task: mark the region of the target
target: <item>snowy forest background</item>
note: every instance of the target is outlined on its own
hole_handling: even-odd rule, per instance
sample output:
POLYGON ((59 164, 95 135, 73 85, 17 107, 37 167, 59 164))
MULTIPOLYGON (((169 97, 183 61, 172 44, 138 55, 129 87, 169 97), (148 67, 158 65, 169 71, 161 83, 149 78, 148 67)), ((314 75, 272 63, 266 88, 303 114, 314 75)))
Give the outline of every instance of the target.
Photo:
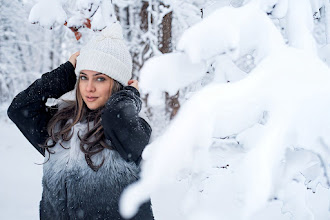
POLYGON ((6 109, 15 95, 24 89, 42 74, 51 70, 68 60, 71 54, 79 50, 94 34, 93 30, 100 30, 118 19, 124 30, 124 35, 133 58, 134 77, 139 80, 144 106, 143 111, 153 128, 152 140, 143 153, 142 180, 129 188, 123 196, 121 209, 124 216, 131 216, 140 203, 150 196, 156 220, 180 219, 195 220, 240 219, 330 219, 330 20, 330 0, 166 0, 162 1, 122 0, 73 0, 69 1, 57 0, 0 0, 0 138, 3 142, 0 149, 0 183, 0 219, 38 218, 38 203, 41 196, 41 166, 35 165, 43 160, 6 117, 6 109), (17 212, 17 206, 23 211, 17 212), (9 165, 13 168, 5 169, 9 165))

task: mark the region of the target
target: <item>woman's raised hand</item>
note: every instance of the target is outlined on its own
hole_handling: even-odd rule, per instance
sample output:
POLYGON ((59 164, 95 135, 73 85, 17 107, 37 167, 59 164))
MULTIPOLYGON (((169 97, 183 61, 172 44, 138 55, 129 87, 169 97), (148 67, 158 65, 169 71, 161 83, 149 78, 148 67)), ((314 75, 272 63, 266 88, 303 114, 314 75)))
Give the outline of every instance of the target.
POLYGON ((69 60, 75 68, 76 66, 76 58, 79 56, 80 52, 80 51, 77 52, 71 55, 71 58, 70 56, 69 60))
POLYGON ((139 90, 138 83, 138 82, 139 81, 135 80, 132 79, 128 81, 128 85, 134 87, 138 90, 139 90))

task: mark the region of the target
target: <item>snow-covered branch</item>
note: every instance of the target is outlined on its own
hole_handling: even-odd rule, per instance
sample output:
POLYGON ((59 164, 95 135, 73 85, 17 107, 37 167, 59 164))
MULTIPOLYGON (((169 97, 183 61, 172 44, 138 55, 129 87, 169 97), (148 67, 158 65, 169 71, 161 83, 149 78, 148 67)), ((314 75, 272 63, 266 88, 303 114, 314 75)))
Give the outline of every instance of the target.
MULTIPOLYGON (((286 46, 279 32, 269 18, 253 4, 239 8, 221 8, 185 32, 179 43, 179 48, 190 57, 194 63, 200 63, 222 54, 228 55, 233 59, 253 49, 257 51, 257 66, 247 77, 235 83, 227 84, 215 84, 207 86, 185 103, 164 134, 149 145, 143 155, 141 180, 127 189, 123 196, 121 210, 126 217, 133 216, 137 206, 150 196, 166 189, 166 184, 170 185, 178 176, 188 172, 195 176, 202 176, 212 167, 209 152, 213 143, 212 136, 222 137, 245 132, 245 137, 239 142, 243 147, 241 160, 232 163, 233 171, 231 175, 233 185, 226 185, 226 193, 219 189, 213 188, 218 199, 212 198, 213 204, 224 200, 232 206, 230 210, 220 207, 216 210, 207 207, 212 206, 207 196, 202 201, 188 191, 185 197, 194 199, 188 205, 180 204, 185 213, 192 212, 199 216, 210 216, 204 219, 213 219, 217 216, 232 216, 228 219, 247 219, 263 207, 279 192, 292 181, 292 174, 301 172, 297 167, 290 167, 290 160, 285 164, 289 167, 283 169, 283 162, 286 158, 286 150, 292 146, 299 146, 308 151, 312 151, 321 156, 326 167, 330 164, 329 149, 320 146, 320 136, 326 143, 330 143, 329 133, 330 89, 330 70, 315 54, 286 46), (257 129, 253 130, 264 116, 264 112, 268 112, 267 120, 257 129), (287 169, 291 170, 287 178, 281 178, 287 169), (205 214, 211 212, 214 216, 205 214), (230 19, 230 26, 226 21, 230 19)), ((196 177, 189 186, 192 190, 200 183, 201 179, 196 177)), ((218 180, 212 184, 222 186, 227 180, 218 180)), ((190 215, 186 215, 187 219, 192 219, 190 215)), ((310 212, 306 212, 306 216, 310 216, 310 212)))

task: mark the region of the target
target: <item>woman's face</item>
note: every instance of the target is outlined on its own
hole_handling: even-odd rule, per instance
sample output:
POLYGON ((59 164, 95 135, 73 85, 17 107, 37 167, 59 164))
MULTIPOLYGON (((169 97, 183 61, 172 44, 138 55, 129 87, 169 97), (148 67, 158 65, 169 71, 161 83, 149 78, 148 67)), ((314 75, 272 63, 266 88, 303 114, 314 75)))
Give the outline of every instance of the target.
POLYGON ((109 77, 108 76, 98 72, 90 70, 83 70, 80 72, 79 79, 79 87, 80 93, 85 103, 90 110, 94 110, 105 105, 111 94, 112 84, 113 86, 113 80, 109 77))

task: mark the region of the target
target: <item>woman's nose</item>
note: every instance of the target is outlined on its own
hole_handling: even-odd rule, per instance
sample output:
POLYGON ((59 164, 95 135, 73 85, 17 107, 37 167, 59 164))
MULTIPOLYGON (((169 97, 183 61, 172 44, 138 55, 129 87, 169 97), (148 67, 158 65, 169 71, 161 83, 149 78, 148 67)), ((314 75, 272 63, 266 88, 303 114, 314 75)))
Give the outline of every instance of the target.
POLYGON ((89 92, 94 92, 95 90, 95 86, 92 80, 89 80, 86 87, 86 91, 89 92))

